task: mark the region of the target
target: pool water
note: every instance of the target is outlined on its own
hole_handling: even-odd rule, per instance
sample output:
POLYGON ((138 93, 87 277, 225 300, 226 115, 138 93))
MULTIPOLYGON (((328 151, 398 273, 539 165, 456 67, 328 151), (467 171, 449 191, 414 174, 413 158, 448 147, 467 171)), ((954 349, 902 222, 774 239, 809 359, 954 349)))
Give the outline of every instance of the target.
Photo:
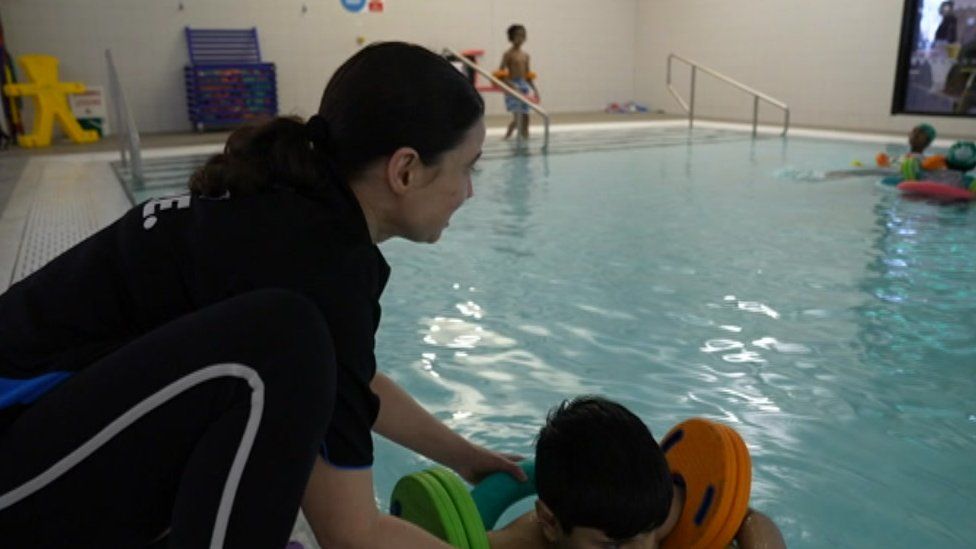
MULTIPOLYGON (((809 180, 782 174, 847 168, 853 159, 869 161, 883 146, 790 138, 736 141, 487 160, 475 178, 475 196, 458 212, 439 244, 425 247, 397 240, 381 245, 394 271, 382 301, 384 311, 377 344, 378 364, 429 409, 467 437, 494 449, 532 455, 535 435, 549 408, 570 396, 596 392, 621 402, 643 418, 657 438, 682 419, 699 415, 732 424, 746 440, 754 463, 752 505, 775 518, 791 547, 976 547, 976 472, 976 211, 970 207, 907 200, 870 178, 809 180)), ((376 498, 385 509, 396 479, 428 463, 386 441, 377 440, 376 498)))

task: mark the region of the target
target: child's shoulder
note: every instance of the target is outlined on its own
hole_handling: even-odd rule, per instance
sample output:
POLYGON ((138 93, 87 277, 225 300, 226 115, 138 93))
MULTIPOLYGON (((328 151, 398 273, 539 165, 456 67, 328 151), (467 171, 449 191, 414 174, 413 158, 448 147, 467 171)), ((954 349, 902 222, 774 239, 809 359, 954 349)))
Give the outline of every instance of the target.
POLYGON ((488 532, 489 542, 491 549, 547 549, 548 543, 536 518, 534 511, 530 511, 516 519, 502 529, 488 532))

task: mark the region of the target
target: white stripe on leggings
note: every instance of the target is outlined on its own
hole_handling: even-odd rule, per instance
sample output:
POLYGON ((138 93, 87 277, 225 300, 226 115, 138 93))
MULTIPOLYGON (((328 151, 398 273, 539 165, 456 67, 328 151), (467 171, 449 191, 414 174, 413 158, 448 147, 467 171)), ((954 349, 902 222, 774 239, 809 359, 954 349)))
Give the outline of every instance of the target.
POLYGON ((221 498, 209 547, 217 549, 223 546, 230 515, 243 470, 251 450, 263 412, 264 396, 264 384, 256 371, 242 364, 227 363, 209 366, 182 377, 137 404, 113 421, 89 440, 36 477, 0 497, 0 510, 10 506, 45 487, 85 459, 123 430, 137 421, 146 414, 187 390, 207 381, 221 377, 236 377, 246 380, 252 390, 250 411, 240 444, 228 474, 221 498))

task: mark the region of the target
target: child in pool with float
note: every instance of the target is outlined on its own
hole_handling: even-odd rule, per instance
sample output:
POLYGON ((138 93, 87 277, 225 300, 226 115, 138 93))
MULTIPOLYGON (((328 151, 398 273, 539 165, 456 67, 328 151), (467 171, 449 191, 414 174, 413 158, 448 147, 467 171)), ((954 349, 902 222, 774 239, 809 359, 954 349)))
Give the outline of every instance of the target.
MULTIPOLYGON (((663 452, 645 424, 635 415, 619 404, 599 397, 585 396, 565 401, 550 412, 537 438, 535 465, 538 496, 534 510, 523 515, 505 527, 488 533, 491 549, 576 549, 591 548, 650 549, 659 547, 677 525, 685 500, 684 489, 674 479, 663 452)), ((739 548, 786 548, 781 533, 769 517, 750 509, 738 530, 735 540, 739 548)))

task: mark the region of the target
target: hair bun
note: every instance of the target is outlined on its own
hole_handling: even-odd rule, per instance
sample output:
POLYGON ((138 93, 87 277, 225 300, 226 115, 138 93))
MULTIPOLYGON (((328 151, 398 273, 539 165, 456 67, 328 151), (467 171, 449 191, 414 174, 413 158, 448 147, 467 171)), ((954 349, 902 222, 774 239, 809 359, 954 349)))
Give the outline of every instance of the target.
POLYGON ((305 125, 305 128, 309 139, 315 149, 325 149, 330 139, 330 135, 329 126, 325 119, 317 114, 309 119, 305 125))

